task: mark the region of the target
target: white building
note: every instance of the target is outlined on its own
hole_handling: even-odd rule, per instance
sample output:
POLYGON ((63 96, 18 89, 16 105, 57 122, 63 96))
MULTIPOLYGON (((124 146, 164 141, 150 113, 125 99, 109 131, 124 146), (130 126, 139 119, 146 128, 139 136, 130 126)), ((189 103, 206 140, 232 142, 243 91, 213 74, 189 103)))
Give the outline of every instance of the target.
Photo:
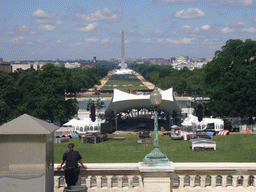
POLYGON ((185 67, 186 67, 190 70, 194 70, 196 68, 202 68, 205 63, 206 65, 206 62, 192 62, 188 60, 187 59, 185 56, 179 56, 176 61, 173 61, 172 64, 171 64, 174 69, 181 70, 185 67))
POLYGON ((42 69, 40 68, 47 63, 43 62, 35 62, 33 63, 27 63, 23 64, 21 63, 17 63, 11 64, 12 66, 12 72, 14 72, 18 69, 26 70, 31 68, 32 70, 32 68, 36 70, 42 69))
POLYGON ((70 63, 68 62, 64 64, 65 68, 80 68, 80 66, 81 64, 77 62, 73 63, 70 63))

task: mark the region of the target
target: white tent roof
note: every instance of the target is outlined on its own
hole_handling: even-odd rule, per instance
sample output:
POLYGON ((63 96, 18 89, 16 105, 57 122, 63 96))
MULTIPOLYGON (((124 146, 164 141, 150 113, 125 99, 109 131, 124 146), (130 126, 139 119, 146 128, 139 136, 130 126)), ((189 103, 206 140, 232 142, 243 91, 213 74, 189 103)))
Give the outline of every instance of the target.
MULTIPOLYGON (((113 114, 117 114, 121 112, 127 112, 128 110, 135 109, 139 109, 137 110, 144 109, 153 109, 153 107, 151 103, 150 102, 150 95, 139 95, 131 94, 121 91, 117 89, 114 89, 114 93, 110 103, 107 108, 105 112, 106 117, 107 116, 112 116, 113 114)), ((171 87, 170 89, 160 92, 162 96, 162 101, 158 109, 167 113, 171 115, 172 115, 173 111, 180 113, 181 111, 180 107, 178 105, 175 100, 173 96, 173 90, 171 87)))
POLYGON ((121 75, 132 74, 132 70, 130 69, 120 69, 116 71, 115 74, 117 75, 121 75))
POLYGON ((199 124, 198 117, 195 116, 191 114, 189 114, 188 117, 187 116, 181 124, 184 126, 192 126, 192 124, 199 124))
POLYGON ((75 127, 77 126, 81 127, 90 126, 97 126, 101 123, 102 123, 101 119, 96 119, 95 123, 94 121, 93 123, 90 118, 84 118, 86 119, 73 121, 70 123, 70 125, 75 127))
POLYGON ((79 121, 80 120, 78 120, 74 118, 72 119, 68 122, 63 125, 66 126, 71 126, 75 124, 75 123, 79 121))

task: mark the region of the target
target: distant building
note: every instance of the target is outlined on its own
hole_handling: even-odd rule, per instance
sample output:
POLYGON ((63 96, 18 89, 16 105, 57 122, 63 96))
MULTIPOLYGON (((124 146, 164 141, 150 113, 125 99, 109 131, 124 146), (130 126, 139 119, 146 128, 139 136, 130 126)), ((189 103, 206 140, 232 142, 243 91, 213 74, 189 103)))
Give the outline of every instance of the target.
POLYGON ((97 68, 97 64, 96 57, 94 55, 93 59, 90 64, 91 68, 97 68))
POLYGON ((190 59, 189 61, 188 57, 183 56, 179 56, 176 61, 173 61, 172 64, 171 64, 174 69, 181 70, 186 67, 187 68, 190 70, 193 70, 197 68, 202 68, 205 63, 206 65, 206 61, 202 61, 202 59, 196 58, 195 57, 190 59))
POLYGON ((83 62, 81 63, 80 68, 82 70, 87 70, 91 68, 97 68, 97 61, 95 56, 94 56, 92 61, 91 61, 89 66, 87 63, 83 62))
POLYGON ((12 67, 11 62, 0 62, 0 71, 7 72, 7 73, 11 73, 12 71, 12 67))
POLYGON ((3 58, 0 58, 0 62, 3 62, 3 58))
POLYGON ((64 64, 65 68, 70 68, 71 69, 76 68, 80 68, 80 63, 76 62, 74 63, 70 63, 68 62, 64 64))
POLYGON ((88 65, 86 65, 88 64, 83 61, 80 66, 80 69, 83 70, 87 70, 91 67, 88 65))
POLYGON ((27 69, 31 69, 40 70, 42 67, 43 66, 47 63, 45 62, 39 62, 29 63, 25 63, 17 62, 17 61, 13 64, 12 65, 12 72, 14 72, 18 69, 27 70, 27 69))

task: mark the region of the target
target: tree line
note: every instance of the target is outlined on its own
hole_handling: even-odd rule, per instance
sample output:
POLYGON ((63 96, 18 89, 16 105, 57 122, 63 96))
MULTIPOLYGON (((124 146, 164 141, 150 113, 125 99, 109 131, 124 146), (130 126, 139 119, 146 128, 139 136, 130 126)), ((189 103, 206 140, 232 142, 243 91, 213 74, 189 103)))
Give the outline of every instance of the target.
POLYGON ((11 120, 25 113, 38 118, 51 121, 52 122, 57 119, 60 120, 71 117, 78 113, 77 99, 65 99, 65 93, 74 93, 78 92, 82 89, 88 89, 99 83, 100 78, 107 75, 108 71, 113 68, 110 66, 101 66, 96 69, 81 70, 79 69, 70 69, 62 67, 57 67, 50 63, 48 63, 41 68, 41 70, 37 70, 32 69, 24 70, 19 69, 13 73, 0 72, 0 124, 11 120))
POLYGON ((163 89, 167 89, 171 87, 173 87, 174 91, 179 95, 186 96, 190 96, 194 95, 201 96, 204 94, 203 89, 203 69, 198 69, 190 70, 186 67, 181 70, 177 70, 172 68, 172 66, 164 66, 154 65, 152 66, 142 64, 134 66, 134 70, 140 73, 144 78, 163 89))

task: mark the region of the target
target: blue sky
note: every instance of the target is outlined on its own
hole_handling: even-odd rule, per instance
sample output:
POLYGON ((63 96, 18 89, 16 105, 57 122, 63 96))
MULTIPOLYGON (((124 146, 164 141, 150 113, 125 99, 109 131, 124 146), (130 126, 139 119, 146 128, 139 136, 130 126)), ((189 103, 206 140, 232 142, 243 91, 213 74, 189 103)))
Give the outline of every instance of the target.
POLYGON ((1 0, 0 5, 0 57, 7 61, 9 60, 62 59, 92 59, 94 55, 99 59, 121 58, 121 30, 124 30, 125 36, 125 58, 134 57, 141 58, 160 57, 165 58, 176 57, 181 55, 193 57, 201 57, 214 56, 215 51, 221 49, 228 39, 240 39, 245 40, 249 38, 255 40, 256 34, 256 4, 254 0, 118 0, 88 0, 84 1, 64 0, 1 0))

